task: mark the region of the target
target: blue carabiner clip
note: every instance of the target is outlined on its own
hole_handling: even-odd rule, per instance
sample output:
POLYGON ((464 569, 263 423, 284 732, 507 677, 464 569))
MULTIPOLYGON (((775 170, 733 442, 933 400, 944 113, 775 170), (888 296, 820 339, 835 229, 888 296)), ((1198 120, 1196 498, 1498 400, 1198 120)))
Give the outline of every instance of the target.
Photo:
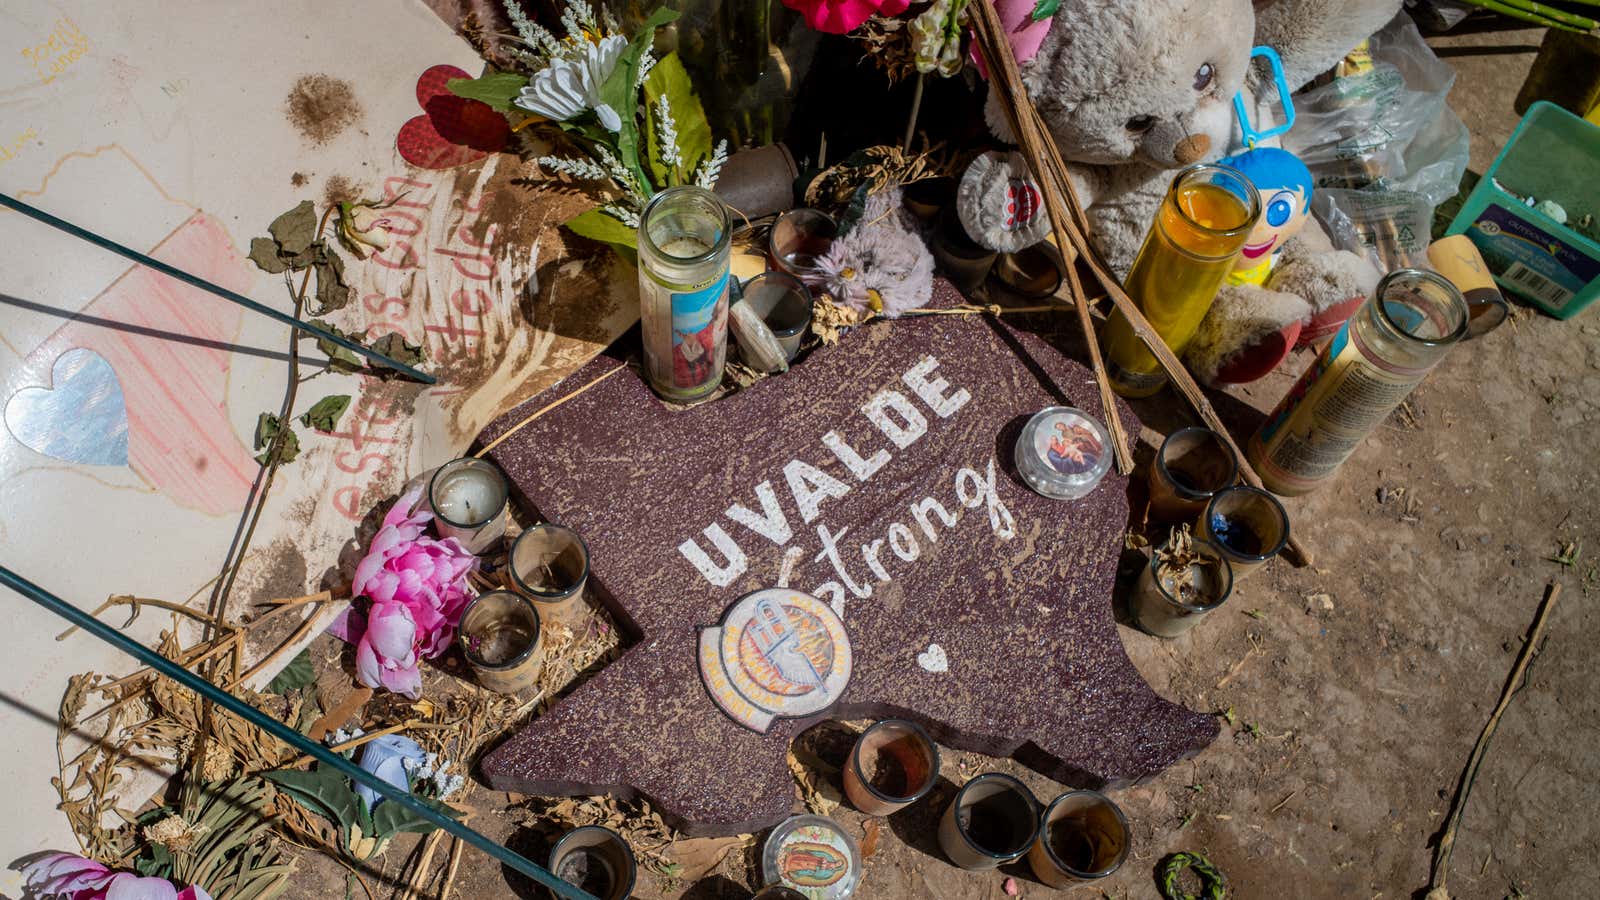
POLYGON ((1284 124, 1258 132, 1250 121, 1242 91, 1234 96, 1234 105, 1245 147, 1254 148, 1259 142, 1284 134, 1295 125, 1296 115, 1281 59, 1273 47, 1261 46, 1252 50, 1251 59, 1262 58, 1268 60, 1285 114, 1284 124))

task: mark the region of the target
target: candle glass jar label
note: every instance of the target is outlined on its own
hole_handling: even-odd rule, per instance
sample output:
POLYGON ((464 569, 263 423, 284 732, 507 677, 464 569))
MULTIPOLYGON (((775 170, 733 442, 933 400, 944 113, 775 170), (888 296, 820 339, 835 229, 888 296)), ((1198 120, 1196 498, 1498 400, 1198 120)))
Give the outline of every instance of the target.
POLYGON ((442 538, 456 538, 471 553, 480 554, 493 547, 505 533, 509 490, 505 477, 495 465, 485 460, 470 457, 453 461, 440 467, 430 480, 427 495, 429 504, 435 515, 435 527, 442 538))
POLYGON ((1074 883, 1107 877, 1118 870, 1128 854, 1131 836, 1124 814, 1114 802, 1098 792, 1084 790, 1065 793, 1051 803, 1044 814, 1042 828, 1029 854, 1029 862, 1036 875, 1047 885, 1057 888, 1068 887, 1074 883))
POLYGON ((463 612, 458 631, 465 657, 481 684, 489 690, 501 693, 511 693, 535 686, 542 671, 543 661, 542 632, 536 611, 525 597, 508 591, 489 591, 472 600, 463 612))
POLYGON ((514 541, 508 560, 508 567, 514 588, 534 602, 542 619, 570 624, 581 618, 584 612, 583 601, 589 569, 589 558, 586 545, 575 531, 564 526, 546 523, 527 529, 514 541))
POLYGON ((656 194, 644 211, 639 229, 640 293, 646 379, 662 397, 680 402, 699 399, 713 392, 721 383, 727 344, 730 273, 730 223, 726 206, 712 193, 699 187, 675 187, 656 194))

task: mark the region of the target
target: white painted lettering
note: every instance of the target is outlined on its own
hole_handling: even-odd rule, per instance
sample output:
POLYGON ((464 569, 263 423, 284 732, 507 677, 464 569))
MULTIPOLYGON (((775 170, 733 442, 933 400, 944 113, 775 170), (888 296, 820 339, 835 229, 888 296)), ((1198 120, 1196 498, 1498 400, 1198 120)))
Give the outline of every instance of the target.
POLYGON ((947 397, 945 393, 950 387, 949 381, 936 377, 929 379, 929 375, 940 363, 930 355, 924 357, 911 369, 902 375, 902 381, 941 418, 947 418, 956 412, 970 400, 970 393, 964 389, 960 389, 947 397))
POLYGON ((900 449, 905 449, 925 434, 927 429, 927 420, 904 395, 892 389, 885 389, 875 396, 860 409, 874 425, 900 449), (887 414, 891 407, 905 423, 895 421, 887 414))

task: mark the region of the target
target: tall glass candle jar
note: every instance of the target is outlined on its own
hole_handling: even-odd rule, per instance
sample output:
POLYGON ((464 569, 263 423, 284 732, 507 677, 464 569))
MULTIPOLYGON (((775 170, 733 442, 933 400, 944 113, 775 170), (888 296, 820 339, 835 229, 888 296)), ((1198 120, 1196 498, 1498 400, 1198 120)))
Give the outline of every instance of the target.
MULTIPOLYGON (((1199 164, 1183 169, 1175 176, 1125 283, 1127 293, 1172 352, 1180 355, 1195 333, 1261 214, 1260 197, 1248 177, 1233 168, 1214 164, 1199 164)), ((1138 338, 1127 318, 1118 311, 1112 313, 1106 331, 1105 345, 1108 374, 1114 389, 1125 397, 1146 397, 1162 389, 1167 379, 1157 359, 1138 338)))
POLYGON ((727 346, 731 229, 728 209, 713 193, 700 187, 682 186, 661 191, 647 205, 641 217, 638 242, 641 313, 645 372, 648 383, 662 398, 683 402, 703 398, 721 384, 727 346))
POLYGON ((1382 422, 1468 332, 1469 308, 1458 289, 1444 277, 1426 270, 1402 269, 1390 273, 1379 284, 1372 298, 1345 324, 1249 442, 1247 455, 1266 487, 1281 496, 1306 494, 1332 476, 1372 429, 1382 422))

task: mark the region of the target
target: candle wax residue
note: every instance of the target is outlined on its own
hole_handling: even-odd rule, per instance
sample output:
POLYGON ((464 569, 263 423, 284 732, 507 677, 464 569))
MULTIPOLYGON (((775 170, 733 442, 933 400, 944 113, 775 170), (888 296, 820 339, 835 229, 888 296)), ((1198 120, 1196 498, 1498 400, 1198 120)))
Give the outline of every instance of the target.
POLYGON ((448 477, 439 487, 434 496, 435 511, 454 523, 465 525, 476 525, 488 520, 498 511, 495 502, 498 492, 482 478, 468 472, 448 477))
POLYGON ((710 244, 692 235, 684 235, 671 238, 660 246, 661 251, 668 256, 682 260, 696 258, 704 255, 712 249, 710 244))

